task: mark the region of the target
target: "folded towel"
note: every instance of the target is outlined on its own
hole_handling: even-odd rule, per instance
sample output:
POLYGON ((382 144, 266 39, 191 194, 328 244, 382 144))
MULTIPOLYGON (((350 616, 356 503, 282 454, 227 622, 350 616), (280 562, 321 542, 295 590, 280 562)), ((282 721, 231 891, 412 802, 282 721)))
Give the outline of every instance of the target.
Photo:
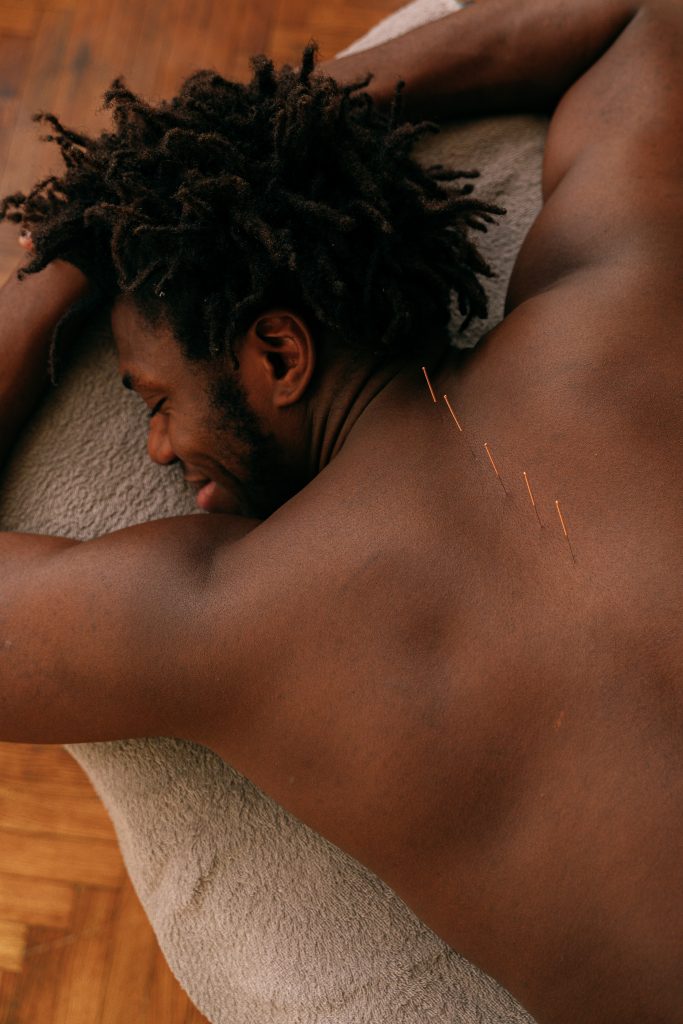
MULTIPOLYGON (((380 880, 311 830, 303 826, 206 748, 172 738, 67 746, 91 778, 114 823, 128 871, 173 971, 196 1005, 216 1024, 489 1024, 521 1024, 532 1020, 505 991, 434 936, 380 880)), ((0 488, 0 528, 89 538, 140 521, 194 511, 193 499, 176 473, 150 464, 145 453, 145 416, 140 401, 120 388, 106 317, 89 325, 63 382, 50 396, 22 440, 0 488)), ((429 162, 482 170, 479 193, 509 209, 503 224, 482 238, 484 253, 496 270, 489 325, 472 325, 460 344, 471 344, 502 316, 505 288, 514 256, 540 204, 540 167, 545 128, 543 119, 515 117, 455 125, 421 143, 421 156, 429 162)), ((354 46, 359 49, 456 10, 454 0, 416 0, 376 27, 354 46)))

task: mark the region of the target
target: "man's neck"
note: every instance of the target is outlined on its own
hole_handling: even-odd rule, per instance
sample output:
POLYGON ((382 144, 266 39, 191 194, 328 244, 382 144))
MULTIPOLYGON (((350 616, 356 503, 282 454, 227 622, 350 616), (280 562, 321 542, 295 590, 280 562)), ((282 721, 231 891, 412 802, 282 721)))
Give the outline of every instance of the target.
POLYGON ((388 398, 394 385, 407 373, 420 372, 420 365, 425 364, 429 371, 438 367, 452 350, 440 343, 425 349, 424 354, 401 355, 392 359, 380 358, 362 364, 337 361, 326 369, 321 379, 309 412, 307 427, 307 467, 310 480, 319 473, 340 453, 353 431, 372 408, 383 398, 388 398))

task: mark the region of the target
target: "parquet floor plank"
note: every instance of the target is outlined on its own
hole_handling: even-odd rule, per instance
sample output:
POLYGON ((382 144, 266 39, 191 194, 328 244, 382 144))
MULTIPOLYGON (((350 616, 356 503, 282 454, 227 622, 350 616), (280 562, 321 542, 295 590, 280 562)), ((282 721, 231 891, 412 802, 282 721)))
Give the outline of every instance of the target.
MULTIPOLYGON (((47 10, 58 11, 70 11, 79 6, 83 5, 84 0, 23 0, 21 6, 26 10, 38 15, 47 10)), ((17 0, 0 0, 1 5, 9 7, 18 6, 17 0)))
POLYGON ((0 3, 0 34, 18 37, 30 37, 34 34, 40 13, 37 9, 25 5, 0 3))
POLYGON ((177 92, 182 81, 195 70, 208 66, 205 54, 210 45, 213 52, 218 49, 219 64, 222 63, 221 45, 224 39, 226 55, 229 51, 233 23, 238 20, 242 9, 242 4, 212 4, 210 0, 198 3, 193 0, 170 0, 171 21, 168 26, 167 34, 168 48, 159 66, 154 85, 154 96, 169 97, 177 92), (206 36, 209 31, 217 36, 209 43, 206 36))
POLYGON ((9 782, 24 784, 38 784, 50 780, 59 786, 61 792, 82 794, 83 786, 83 772, 79 764, 59 745, 22 744, 0 743, 0 779, 9 782))
POLYGON ((64 947, 61 941, 61 933, 54 929, 36 927, 28 929, 27 952, 15 997, 15 1003, 7 1024, 35 1024, 52 1022, 61 980, 64 947))
POLYGON ((171 95, 171 91, 165 91, 163 84, 164 68, 169 59, 173 36, 182 12, 182 0, 168 0, 163 5, 156 0, 144 0, 140 5, 140 15, 137 28, 138 38, 135 53, 126 55, 120 70, 130 88, 152 102, 171 95))
POLYGON ((70 31, 63 58, 66 73, 61 76, 50 110, 57 113, 63 123, 88 132, 102 129, 109 124, 109 115, 101 110, 103 93, 119 71, 119 61, 127 43, 127 34, 124 17, 129 0, 114 5, 108 0, 91 0, 87 6, 80 5, 73 11, 70 31), (116 37, 120 32, 120 48, 116 46, 116 37))
POLYGON ((147 919, 130 882, 126 881, 120 892, 116 914, 110 934, 110 963, 100 1024, 130 1024, 130 1020, 137 1021, 150 1020, 151 987, 158 950, 149 942, 147 919), (125 992, 125 999, 121 998, 121 992, 125 992))
MULTIPOLYGON (((258 0, 254 0, 254 4, 244 5, 232 5, 228 8, 221 8, 213 3, 208 22, 208 32, 197 52, 200 62, 198 66, 215 69, 228 78, 236 77, 231 68, 233 56, 238 49, 243 32, 250 26, 256 37, 267 41, 269 19, 265 10, 266 4, 259 5, 258 0), (255 18, 258 23, 254 24, 255 18)), ((191 72, 192 51, 190 51, 190 70, 191 72)), ((260 48, 257 44, 256 51, 260 48)))
POLYGON ((37 180, 60 169, 60 160, 53 147, 37 142, 40 131, 31 116, 38 111, 51 109, 62 78, 66 75, 65 58, 73 15, 70 11, 42 11, 31 50, 17 112, 17 117, 0 182, 0 194, 28 189, 37 180))
POLYGON ((80 888, 76 895, 73 915, 68 940, 64 945, 60 983, 51 1024, 90 1024, 101 1019, 111 965, 111 930, 116 914, 119 891, 110 889, 80 888))
POLYGON ((297 61, 303 45, 312 39, 318 43, 321 59, 329 59, 364 33, 375 23, 398 7, 399 3, 378 3, 370 7, 332 0, 324 5, 291 4, 286 0, 282 1, 270 41, 270 50, 277 61, 297 61))
POLYGON ((26 69, 33 45, 33 40, 29 37, 11 35, 0 28, 0 178, 7 161, 7 154, 13 137, 19 108, 21 92, 26 74, 26 69))
POLYGON ((40 10, 65 11, 70 11, 82 6, 84 0, 32 0, 33 6, 40 10))
POLYGON ((206 1020, 190 1002, 172 974, 160 950, 158 950, 153 966, 147 1019, 154 1022, 158 1021, 164 1024, 201 1024, 206 1020))
POLYGON ((33 925, 57 928, 66 928, 70 922, 74 904, 74 895, 72 887, 65 883, 39 878, 28 878, 14 874, 0 873, 0 919, 11 920, 33 925))
POLYGON ((25 954, 28 926, 22 922, 0 919, 0 971, 19 972, 22 967, 25 954))
POLYGON ((0 871, 28 877, 41 877, 81 885, 117 888, 122 884, 125 874, 117 842, 114 838, 104 839, 84 838, 65 835, 58 833, 36 834, 0 828, 0 871))
POLYGON ((20 975, 14 972, 10 972, 0 968, 0 1021, 3 1024, 12 1024, 14 1017, 14 1011, 17 1005, 18 997, 21 981, 20 975))
MULTIPOLYGON (((323 23, 312 17, 308 20, 306 33, 302 34, 300 27, 279 23, 274 26, 269 39, 269 51, 276 63, 298 64, 304 45, 313 40, 318 44, 320 61, 330 59, 363 32, 363 27, 355 30, 341 17, 336 23, 328 16, 323 23)), ((359 19, 359 24, 363 26, 363 21, 359 19)))
POLYGON ((77 793, 61 791, 59 783, 48 779, 43 782, 20 789, 16 783, 5 783, 0 778, 0 823, 8 829, 30 833, 58 833, 69 836, 107 838, 111 837, 111 825, 101 814, 95 794, 81 799, 77 793))

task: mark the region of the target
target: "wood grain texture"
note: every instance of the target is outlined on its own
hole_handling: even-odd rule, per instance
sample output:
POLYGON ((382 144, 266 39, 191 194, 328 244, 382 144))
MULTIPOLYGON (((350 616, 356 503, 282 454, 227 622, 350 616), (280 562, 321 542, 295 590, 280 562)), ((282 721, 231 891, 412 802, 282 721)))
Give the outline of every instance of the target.
POLYGON ((19 972, 23 964, 26 948, 27 930, 28 926, 22 922, 10 920, 0 920, 0 971, 19 972))
MULTIPOLYGON (((169 970, 125 871, 109 818, 81 769, 61 747, 0 744, 0 1024, 201 1024, 205 1019, 193 1006, 169 970)), ((265 51, 278 62, 297 63, 304 45, 311 39, 318 41, 323 59, 331 56, 401 4, 396 0, 330 0, 323 6, 297 0, 89 0, 27 0, 21 3, 0 1, 0 195, 29 189, 40 177, 61 171, 56 146, 37 141, 47 130, 31 121, 37 111, 53 111, 68 125, 93 132, 109 126, 101 97, 116 76, 123 75, 128 86, 153 101, 172 96, 186 75, 201 67, 213 68, 232 79, 245 80, 251 55, 265 51)), ((0 224, 0 283, 17 267, 20 258, 15 225, 0 224)))
POLYGON ((109 817, 77 763, 59 746, 0 744, 0 1024, 124 1024, 162 1021, 169 1024, 201 1024, 205 1019, 193 1006, 169 970, 126 873, 109 817))

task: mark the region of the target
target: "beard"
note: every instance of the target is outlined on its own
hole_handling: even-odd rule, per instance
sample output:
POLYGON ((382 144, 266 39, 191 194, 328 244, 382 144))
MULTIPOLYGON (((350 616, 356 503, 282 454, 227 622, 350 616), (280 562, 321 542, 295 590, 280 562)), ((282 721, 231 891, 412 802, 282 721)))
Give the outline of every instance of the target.
POLYGON ((275 437, 264 430, 257 416, 249 404, 247 396, 236 374, 222 369, 211 381, 209 388, 209 396, 212 408, 217 415, 216 421, 211 424, 219 436, 229 437, 239 443, 244 487, 249 504, 248 515, 264 520, 298 492, 305 482, 296 480, 275 437))

